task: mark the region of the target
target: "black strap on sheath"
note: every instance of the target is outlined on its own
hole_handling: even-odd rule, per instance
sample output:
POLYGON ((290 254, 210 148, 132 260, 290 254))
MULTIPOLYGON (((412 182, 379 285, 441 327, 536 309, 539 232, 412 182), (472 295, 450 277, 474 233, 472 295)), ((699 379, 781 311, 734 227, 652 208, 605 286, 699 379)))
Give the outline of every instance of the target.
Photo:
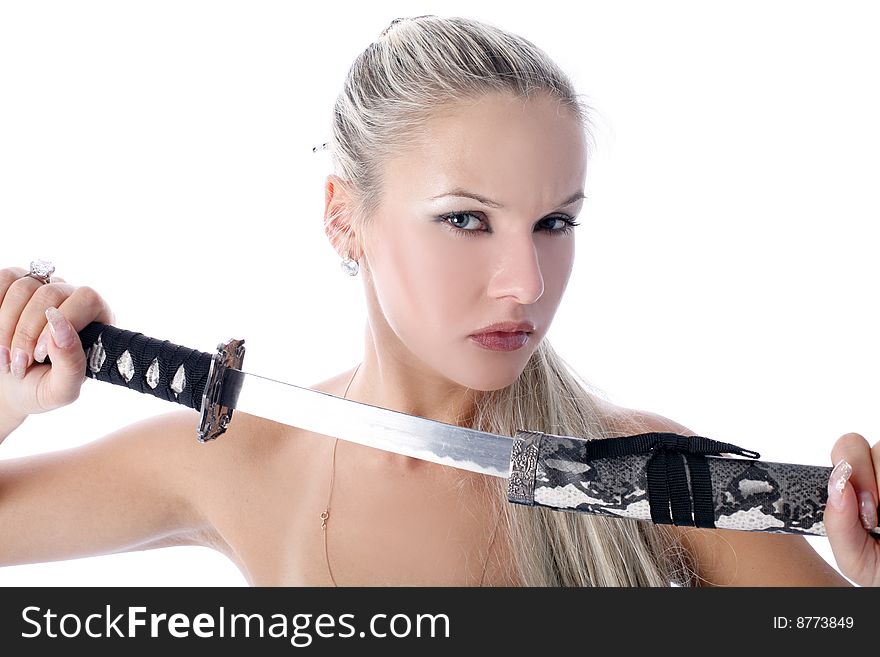
POLYGON ((735 454, 757 459, 761 454, 732 444, 712 440, 701 436, 688 436, 665 432, 652 432, 629 436, 587 441, 586 460, 610 458, 643 453, 652 453, 647 463, 648 496, 653 523, 714 528, 714 504, 710 474, 706 455, 735 454), (689 491, 685 461, 690 474, 691 489, 689 491))

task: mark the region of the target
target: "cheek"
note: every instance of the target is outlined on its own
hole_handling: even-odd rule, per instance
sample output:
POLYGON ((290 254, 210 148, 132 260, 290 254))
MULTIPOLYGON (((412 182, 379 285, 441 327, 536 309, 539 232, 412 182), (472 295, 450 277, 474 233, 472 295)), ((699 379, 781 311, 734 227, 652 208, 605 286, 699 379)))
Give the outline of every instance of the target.
POLYGON ((388 322, 399 334, 416 325, 420 334, 435 330, 449 331, 457 320, 468 320, 462 315, 480 289, 479 278, 468 255, 471 250, 455 243, 465 241, 443 239, 437 235, 432 236, 430 226, 425 230, 413 229, 396 231, 394 235, 378 236, 377 249, 371 263, 377 297, 388 322))
POLYGON ((572 271, 575 251, 574 246, 574 240, 563 237, 552 237, 545 246, 540 255, 540 264, 545 287, 544 297, 549 301, 558 302, 566 288, 572 271))

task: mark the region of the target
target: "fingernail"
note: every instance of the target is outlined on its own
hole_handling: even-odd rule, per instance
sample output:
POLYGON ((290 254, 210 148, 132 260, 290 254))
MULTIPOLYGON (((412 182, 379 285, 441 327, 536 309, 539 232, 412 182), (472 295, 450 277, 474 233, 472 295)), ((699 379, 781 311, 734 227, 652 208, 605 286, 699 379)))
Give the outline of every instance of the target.
POLYGON ((10 364, 10 354, 9 350, 5 347, 0 346, 0 373, 8 373, 10 364))
POLYGON ((47 348, 46 341, 45 337, 41 337, 38 341, 34 351, 34 360, 38 362, 42 362, 47 354, 47 348))
POLYGON ((14 377, 21 379, 23 378, 28 364, 28 355, 20 348, 16 347, 13 351, 11 366, 11 371, 14 377))
POLYGON ((862 491, 858 494, 859 499, 860 517, 866 530, 870 530, 878 526, 877 509, 877 505, 874 499, 874 494, 870 491, 862 491))
POLYGON ((834 466, 829 478, 828 489, 828 502, 838 506, 842 498, 846 483, 852 474, 852 467, 847 461, 843 459, 834 466))
POLYGON ((67 320, 57 308, 49 307, 45 312, 49 325, 50 331, 55 342, 58 347, 63 348, 70 347, 73 343, 75 336, 67 320))

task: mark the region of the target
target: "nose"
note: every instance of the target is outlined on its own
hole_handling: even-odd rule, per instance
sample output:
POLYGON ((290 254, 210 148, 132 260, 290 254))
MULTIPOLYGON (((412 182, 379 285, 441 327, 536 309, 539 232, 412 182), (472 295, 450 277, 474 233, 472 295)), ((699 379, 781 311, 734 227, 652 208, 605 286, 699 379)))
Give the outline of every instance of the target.
POLYGON ((503 298, 510 297, 522 304, 534 304, 544 293, 544 282, 537 250, 533 238, 529 237, 520 238, 514 242, 510 241, 503 245, 489 287, 489 294, 494 298, 503 298))

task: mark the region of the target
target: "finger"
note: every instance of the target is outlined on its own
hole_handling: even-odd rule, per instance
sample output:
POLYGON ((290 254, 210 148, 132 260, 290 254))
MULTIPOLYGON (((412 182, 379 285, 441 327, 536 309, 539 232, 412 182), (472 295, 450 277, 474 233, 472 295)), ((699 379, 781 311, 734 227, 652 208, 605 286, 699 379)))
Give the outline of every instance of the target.
POLYGON ((6 268, 0 271, 0 346, 4 347, 8 350, 17 319, 18 313, 13 316, 12 308, 16 305, 8 299, 10 289, 13 284, 24 276, 27 272, 21 268, 6 268), (9 313, 2 313, 4 302, 9 313))
POLYGON ((93 322, 111 324, 115 323, 115 316, 109 305, 98 292, 88 286, 73 287, 73 292, 58 308, 78 332, 93 322))
POLYGON ((0 270, 0 301, 1 301, 10 285, 16 280, 26 275, 28 272, 22 268, 18 267, 10 267, 0 270))
POLYGON ((47 326, 43 328, 36 342, 33 357, 35 362, 43 363, 48 353, 47 341, 50 335, 47 322, 47 326))
POLYGON ((43 285, 31 277, 24 276, 14 280, 7 285, 0 308, 0 343, 10 351, 12 371, 23 374, 23 370, 29 362, 26 355, 16 352, 13 343, 14 337, 18 324, 21 315, 37 288, 43 285))
POLYGON ((34 349, 33 358, 35 362, 42 363, 44 362, 48 354, 48 341, 50 338, 50 330, 47 322, 45 327, 42 330, 36 342, 36 345, 34 349))
POLYGON ((864 496, 860 501, 860 514, 867 516, 868 524, 871 524, 873 529, 878 536, 880 536, 880 441, 877 441, 871 448, 872 459, 874 470, 875 482, 877 486, 877 497, 871 501, 864 500, 864 496), (866 508, 869 503, 872 506, 866 508))
MULTIPOLYGON (((44 311, 49 307, 58 307, 75 292, 76 287, 62 282, 61 278, 48 285, 44 285, 35 292, 19 320, 19 326, 23 323, 28 324, 34 329, 38 326, 42 327, 31 351, 29 343, 24 349, 32 358, 34 362, 43 362, 47 354, 47 341, 49 337, 48 323, 44 311)), ((25 333, 30 333, 32 329, 28 329, 25 333)), ((12 344, 15 345, 15 337, 12 344)))
POLYGON ((58 306, 75 292, 75 287, 65 283, 59 283, 41 284, 35 281, 38 287, 30 291, 31 296, 26 302, 20 313, 11 341, 11 350, 12 357, 11 366, 13 374, 22 379, 25 370, 33 363, 33 354, 38 337, 45 327, 47 322, 45 315, 46 308, 58 306))
POLYGON ((50 334, 47 344, 48 354, 52 361, 48 374, 42 378, 37 393, 37 402, 39 407, 48 410, 71 403, 79 397, 82 384, 85 379, 86 358, 76 329, 59 308, 49 307, 45 313, 50 334))
MULTIPOLYGON (((827 538, 840 571, 857 584, 864 586, 877 586, 880 582, 880 537, 865 529, 859 516, 858 500, 855 489, 850 480, 855 469, 846 459, 840 459, 835 465, 828 482, 828 498, 823 515, 827 538)), ((850 445, 858 443, 849 439, 839 440, 838 445, 850 445)))
POLYGON ((867 540, 866 533, 858 518, 856 498, 854 490, 848 481, 852 471, 851 465, 845 460, 841 459, 835 464, 828 482, 828 500, 826 504, 823 519, 829 543, 835 558, 842 570, 855 563, 853 555, 857 551, 857 546, 867 540))
MULTIPOLYGON (((2 302, 6 295, 8 289, 14 281, 23 276, 26 272, 21 268, 10 267, 0 270, 0 308, 2 308, 2 302)), ((0 374, 5 374, 9 372, 10 358, 10 353, 9 348, 10 340, 3 338, 0 333, 0 374)), ((2 322, 2 314, 0 314, 0 322, 2 322)))
POLYGON ((880 462, 876 462, 870 445, 864 437, 857 433, 849 433, 840 437, 833 447, 831 453, 832 463, 837 463, 841 460, 845 460, 852 466, 852 473, 849 482, 854 490, 857 502, 859 518, 866 529, 871 529, 877 526, 878 504, 878 490, 877 485, 880 462))
MULTIPOLYGON (((105 300, 94 290, 87 286, 73 288, 73 293, 62 303, 57 306, 78 333, 86 326, 95 321, 107 324, 115 324, 115 315, 105 300)), ((35 353, 35 359, 43 362, 48 354, 48 345, 51 340, 49 325, 47 321, 42 334, 38 339, 35 351, 39 348, 39 353, 35 353)))

